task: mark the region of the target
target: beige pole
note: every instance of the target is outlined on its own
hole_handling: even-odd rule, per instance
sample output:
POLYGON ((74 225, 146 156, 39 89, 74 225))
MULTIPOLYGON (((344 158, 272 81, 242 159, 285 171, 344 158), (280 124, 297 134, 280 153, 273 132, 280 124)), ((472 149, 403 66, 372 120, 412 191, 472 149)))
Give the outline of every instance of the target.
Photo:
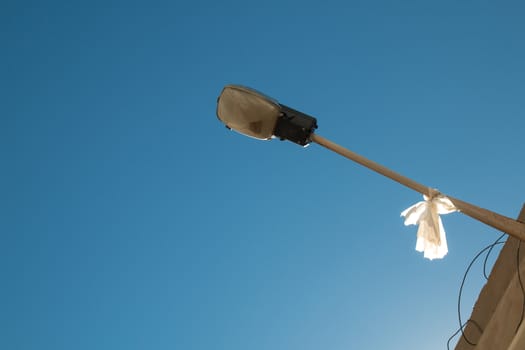
MULTIPOLYGON (((437 190, 423 185, 409 178, 399 174, 381 165, 343 147, 316 134, 312 134, 310 140, 347 158, 399 183, 420 193, 432 197, 440 193, 437 190)), ((459 211, 473 218, 510 235, 518 239, 525 241, 525 223, 520 222, 510 218, 452 197, 447 195, 447 196, 459 211)))

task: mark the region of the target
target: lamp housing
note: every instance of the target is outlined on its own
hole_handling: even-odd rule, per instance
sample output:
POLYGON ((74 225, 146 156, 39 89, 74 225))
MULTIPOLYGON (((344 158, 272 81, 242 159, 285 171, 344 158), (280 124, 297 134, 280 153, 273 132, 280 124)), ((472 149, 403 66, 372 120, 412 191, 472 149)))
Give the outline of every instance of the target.
POLYGON ((275 100, 253 89, 238 85, 226 85, 222 91, 218 98, 216 111, 218 119, 225 124, 227 128, 232 129, 240 133, 257 139, 266 140, 276 137, 282 140, 288 140, 303 146, 309 145, 311 135, 317 127, 317 120, 313 117, 291 108, 280 104, 275 100))

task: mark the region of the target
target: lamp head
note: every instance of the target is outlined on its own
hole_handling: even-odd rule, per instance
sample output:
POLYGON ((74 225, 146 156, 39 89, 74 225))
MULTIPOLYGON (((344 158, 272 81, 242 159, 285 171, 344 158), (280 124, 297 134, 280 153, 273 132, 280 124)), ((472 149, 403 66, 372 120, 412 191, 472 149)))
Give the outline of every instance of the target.
POLYGON ((282 140, 289 140, 300 145, 305 146, 310 142, 310 136, 317 127, 317 122, 315 118, 280 104, 275 100, 255 90, 243 86, 235 85, 227 85, 223 89, 218 99, 217 106, 217 116, 227 127, 240 133, 257 139, 266 140, 276 137, 282 140))

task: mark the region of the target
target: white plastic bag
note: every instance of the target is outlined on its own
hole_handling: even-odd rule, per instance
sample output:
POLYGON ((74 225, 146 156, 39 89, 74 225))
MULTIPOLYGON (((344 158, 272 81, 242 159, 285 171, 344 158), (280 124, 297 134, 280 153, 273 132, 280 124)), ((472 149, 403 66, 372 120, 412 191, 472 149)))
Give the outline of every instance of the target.
POLYGON ((429 259, 442 258, 447 254, 448 250, 445 232, 439 214, 446 214, 451 213, 457 210, 451 201, 446 197, 442 195, 437 195, 431 199, 424 195, 424 200, 404 210, 401 214, 405 218, 404 225, 419 225, 417 235, 416 250, 420 252, 424 252, 424 257, 429 259))

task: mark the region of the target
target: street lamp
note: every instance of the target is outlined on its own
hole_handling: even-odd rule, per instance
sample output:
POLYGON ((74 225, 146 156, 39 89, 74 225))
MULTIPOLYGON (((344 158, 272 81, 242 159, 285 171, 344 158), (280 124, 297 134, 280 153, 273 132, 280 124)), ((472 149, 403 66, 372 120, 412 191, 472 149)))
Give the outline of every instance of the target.
POLYGON ((255 90, 243 86, 231 85, 226 85, 218 99, 217 112, 218 118, 229 128, 248 136, 263 140, 267 140, 276 137, 282 140, 288 140, 303 146, 307 146, 310 141, 310 137, 317 126, 316 119, 312 117, 281 104, 269 97, 255 90))
MULTIPOLYGON (((312 142, 316 143, 399 183, 420 193, 431 199, 441 194, 437 190, 423 185, 409 178, 399 174, 383 166, 330 141, 314 133, 318 123, 315 118, 281 104, 275 100, 255 90, 240 85, 226 85, 222 91, 217 102, 217 116, 227 127, 245 135, 264 140, 275 138, 291 141, 300 145, 305 146, 312 142)), ((451 201, 458 211, 521 240, 525 240, 525 223, 510 218, 447 195, 446 197, 451 201)))

